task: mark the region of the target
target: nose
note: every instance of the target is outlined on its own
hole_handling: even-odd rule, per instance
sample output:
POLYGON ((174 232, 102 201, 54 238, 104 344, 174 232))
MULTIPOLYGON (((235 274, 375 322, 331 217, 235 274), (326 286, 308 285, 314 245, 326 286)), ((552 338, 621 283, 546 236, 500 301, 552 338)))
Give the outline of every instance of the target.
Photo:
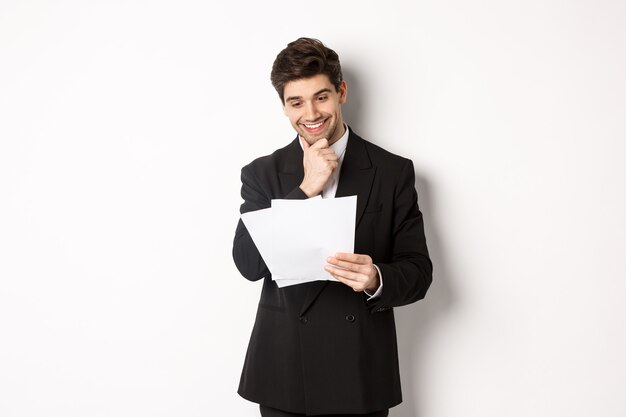
POLYGON ((305 106, 305 113, 304 115, 306 120, 312 122, 318 120, 320 116, 320 114, 314 102, 310 101, 312 102, 308 102, 305 106))

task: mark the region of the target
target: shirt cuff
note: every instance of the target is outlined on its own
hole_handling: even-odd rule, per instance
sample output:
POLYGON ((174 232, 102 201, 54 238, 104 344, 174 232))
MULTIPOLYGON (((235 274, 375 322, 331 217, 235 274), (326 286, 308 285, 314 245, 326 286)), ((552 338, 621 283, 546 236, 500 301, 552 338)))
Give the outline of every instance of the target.
POLYGON ((374 264, 373 266, 375 267, 378 272, 379 280, 379 286, 375 293, 373 294, 372 294, 366 290, 363 292, 368 296, 367 301, 369 301, 373 299, 378 298, 381 296, 383 287, 383 279, 382 274, 378 266, 374 264))

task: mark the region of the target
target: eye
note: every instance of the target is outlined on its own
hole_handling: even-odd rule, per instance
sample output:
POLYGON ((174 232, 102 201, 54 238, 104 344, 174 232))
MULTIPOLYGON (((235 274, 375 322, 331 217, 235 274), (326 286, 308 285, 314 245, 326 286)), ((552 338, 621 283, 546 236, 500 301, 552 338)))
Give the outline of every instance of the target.
POLYGON ((297 108, 301 106, 302 104, 302 102, 298 101, 292 101, 291 104, 292 107, 297 108))
POLYGON ((318 97, 318 101, 322 101, 322 102, 327 100, 328 96, 324 95, 318 97))

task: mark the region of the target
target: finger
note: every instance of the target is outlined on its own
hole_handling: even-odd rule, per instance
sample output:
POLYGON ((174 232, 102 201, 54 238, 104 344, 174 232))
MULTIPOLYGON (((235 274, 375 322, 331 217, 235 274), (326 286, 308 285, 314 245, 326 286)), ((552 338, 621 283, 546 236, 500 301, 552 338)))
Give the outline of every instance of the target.
POLYGON ((355 282, 364 282, 368 277, 358 272, 354 272, 346 269, 338 268, 332 265, 326 265, 325 270, 335 277, 340 277, 345 280, 355 282))
POLYGON ((320 149, 316 150, 312 148, 309 152, 309 153, 317 157, 325 158, 329 158, 331 157, 335 159, 339 158, 338 157, 335 152, 331 149, 330 148, 326 149, 320 149))
POLYGON ((371 258, 367 255, 348 253, 340 252, 335 254, 336 259, 354 263, 361 264, 365 264, 372 263, 371 258))
POLYGON ((357 285, 358 285, 358 281, 349 279, 342 276, 338 274, 334 273, 329 270, 327 270, 328 273, 336 279, 346 285, 353 287, 357 285))
POLYGON ((340 260, 334 257, 330 257, 326 259, 328 263, 339 268, 362 273, 367 273, 368 266, 363 264, 359 264, 352 262, 340 260))
POLYGON ((324 138, 316 141, 311 147, 313 149, 319 149, 328 148, 328 140, 324 138))
POLYGON ((364 290, 364 286, 362 282, 350 280, 338 275, 334 274, 331 273, 332 276, 340 282, 351 288, 356 292, 361 292, 364 290))

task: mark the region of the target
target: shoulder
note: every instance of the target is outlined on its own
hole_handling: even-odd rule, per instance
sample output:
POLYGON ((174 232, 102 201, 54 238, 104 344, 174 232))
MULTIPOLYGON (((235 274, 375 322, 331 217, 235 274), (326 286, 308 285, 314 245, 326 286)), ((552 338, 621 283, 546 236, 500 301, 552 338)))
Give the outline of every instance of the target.
POLYGON ((258 157, 242 167, 242 171, 261 172, 265 172, 272 169, 279 171, 294 158, 298 151, 302 151, 299 144, 295 139, 285 146, 276 150, 270 154, 258 157))
POLYGON ((372 165, 378 167, 383 168, 388 172, 399 172, 408 168, 408 167, 413 168, 413 163, 409 158, 393 153, 374 143, 361 137, 357 134, 351 131, 351 140, 355 140, 357 143, 361 143, 372 165))

